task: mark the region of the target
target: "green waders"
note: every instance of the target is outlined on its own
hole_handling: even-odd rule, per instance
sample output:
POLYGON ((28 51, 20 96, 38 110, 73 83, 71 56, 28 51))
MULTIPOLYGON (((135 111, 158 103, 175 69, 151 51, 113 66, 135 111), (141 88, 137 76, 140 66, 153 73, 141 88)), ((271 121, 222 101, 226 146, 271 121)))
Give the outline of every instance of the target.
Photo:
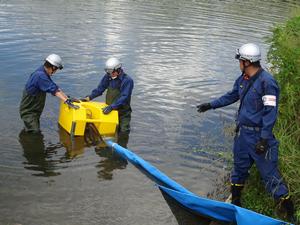
POLYGON ((26 90, 23 91, 23 96, 20 105, 20 116, 24 123, 26 132, 33 132, 35 133, 40 132, 40 124, 39 120, 45 105, 46 97, 46 92, 41 92, 38 94, 34 96, 28 94, 26 90))
MULTIPOLYGON (((130 130, 131 113, 132 111, 130 105, 130 98, 128 103, 118 108, 119 121, 118 138, 118 142, 121 146, 126 148, 128 142, 130 130)), ((106 97, 106 105, 110 105, 119 98, 120 94, 120 90, 117 88, 113 88, 109 87, 107 90, 106 97)))

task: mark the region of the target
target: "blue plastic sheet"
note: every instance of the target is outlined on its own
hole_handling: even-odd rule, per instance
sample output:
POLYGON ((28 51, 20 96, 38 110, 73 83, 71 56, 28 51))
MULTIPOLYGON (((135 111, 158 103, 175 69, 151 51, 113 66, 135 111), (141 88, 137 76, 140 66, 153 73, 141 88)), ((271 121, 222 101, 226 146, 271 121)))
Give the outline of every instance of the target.
POLYGON ((106 144, 111 147, 122 157, 126 159, 134 165, 142 169, 154 178, 160 185, 158 185, 159 189, 163 192, 169 196, 174 199, 183 206, 196 214, 208 217, 217 220, 225 222, 230 222, 235 223, 239 225, 280 225, 291 224, 269 217, 265 216, 256 212, 239 207, 232 204, 200 197, 191 192, 170 178, 146 161, 137 155, 125 148, 124 148, 110 140, 105 140, 106 144))
POLYGON ((234 222, 238 224, 249 225, 277 225, 290 224, 279 220, 269 217, 263 215, 250 210, 249 210, 227 203, 213 200, 197 196, 195 194, 191 194, 183 193, 158 185, 161 191, 165 193, 185 207, 191 210, 195 213, 200 215, 204 215, 213 219, 226 222, 234 222))

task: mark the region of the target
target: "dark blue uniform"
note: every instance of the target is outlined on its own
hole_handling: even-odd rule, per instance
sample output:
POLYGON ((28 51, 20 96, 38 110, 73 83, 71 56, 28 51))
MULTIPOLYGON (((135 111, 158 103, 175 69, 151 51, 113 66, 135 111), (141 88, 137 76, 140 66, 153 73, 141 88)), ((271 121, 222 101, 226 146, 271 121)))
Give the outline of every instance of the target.
POLYGON ((110 105, 114 109, 115 109, 119 110, 126 105, 130 105, 131 96, 134 84, 133 79, 132 81, 131 77, 126 74, 121 70, 121 74, 119 75, 114 79, 113 80, 109 74, 105 74, 97 88, 93 90, 90 96, 89 95, 90 99, 93 99, 97 97, 102 95, 105 90, 118 90, 119 92, 118 96, 115 96, 115 99, 108 101, 105 102, 110 105))
MULTIPOLYGON (((249 176, 248 172, 254 162, 255 162, 265 184, 266 188, 272 195, 276 199, 277 199, 288 194, 288 190, 278 170, 278 142, 273 135, 272 130, 276 121, 278 111, 279 89, 277 83, 271 74, 263 70, 260 70, 255 76, 258 76, 246 94, 244 98, 237 117, 237 124, 239 128, 239 131, 235 138, 233 150, 234 158, 234 167, 231 176, 231 182, 237 185, 244 184, 246 179, 249 176), (259 138, 267 139, 269 147, 265 154, 257 154, 255 151, 255 145, 261 139, 259 138)), ((213 109, 229 105, 241 99, 245 90, 250 83, 254 76, 247 80, 241 75, 235 82, 232 91, 213 101, 210 103, 213 109)))
POLYGON ((89 97, 93 99, 98 96, 102 95, 105 90, 107 90, 106 97, 106 104, 110 105, 113 109, 118 110, 119 118, 118 142, 122 146, 126 148, 129 136, 130 130, 130 126, 131 114, 132 110, 130 105, 132 92, 134 85, 132 78, 121 70, 119 75, 114 79, 108 74, 104 75, 100 83, 96 89, 94 89, 89 97))
POLYGON ((41 92, 45 92, 50 93, 53 95, 58 91, 59 87, 53 82, 51 78, 46 72, 43 65, 42 65, 33 73, 31 75, 26 84, 25 89, 29 95, 35 96, 41 92))
POLYGON ((27 82, 25 88, 23 92, 23 96, 20 105, 20 116, 23 121, 25 126, 25 130, 28 132, 40 132, 40 124, 39 120, 45 105, 46 97, 46 93, 51 93, 53 96, 60 88, 54 83, 50 77, 46 72, 42 64, 36 71, 32 73, 27 82))

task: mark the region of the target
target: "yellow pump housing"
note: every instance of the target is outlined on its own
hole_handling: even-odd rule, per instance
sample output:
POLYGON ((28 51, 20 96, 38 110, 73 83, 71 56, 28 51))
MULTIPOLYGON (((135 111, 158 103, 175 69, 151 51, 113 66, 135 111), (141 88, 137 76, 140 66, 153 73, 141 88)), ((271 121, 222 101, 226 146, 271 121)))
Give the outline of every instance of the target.
POLYGON ((61 101, 59 117, 58 121, 61 127, 65 129, 69 133, 73 136, 84 136, 85 128, 87 123, 93 123, 99 132, 101 136, 115 136, 119 122, 118 117, 118 113, 116 110, 112 110, 108 115, 103 114, 102 109, 107 106, 105 103, 91 101, 89 102, 72 103, 81 107, 75 110, 76 109, 71 108, 66 104, 61 101))

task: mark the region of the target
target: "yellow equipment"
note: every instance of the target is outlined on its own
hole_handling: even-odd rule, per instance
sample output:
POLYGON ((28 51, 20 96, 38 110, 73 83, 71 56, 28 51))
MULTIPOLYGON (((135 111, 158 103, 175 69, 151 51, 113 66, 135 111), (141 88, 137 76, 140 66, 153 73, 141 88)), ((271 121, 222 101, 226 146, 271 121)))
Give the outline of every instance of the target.
POLYGON ((73 104, 80 106, 80 108, 76 110, 61 102, 60 107, 59 119, 58 121, 61 127, 62 127, 69 133, 73 136, 84 136, 85 128, 87 123, 93 123, 99 132, 100 136, 115 136, 116 131, 119 123, 118 118, 118 113, 115 109, 107 115, 103 114, 102 109, 107 106, 105 103, 91 101, 89 102, 82 102, 78 103, 74 102, 73 104))

